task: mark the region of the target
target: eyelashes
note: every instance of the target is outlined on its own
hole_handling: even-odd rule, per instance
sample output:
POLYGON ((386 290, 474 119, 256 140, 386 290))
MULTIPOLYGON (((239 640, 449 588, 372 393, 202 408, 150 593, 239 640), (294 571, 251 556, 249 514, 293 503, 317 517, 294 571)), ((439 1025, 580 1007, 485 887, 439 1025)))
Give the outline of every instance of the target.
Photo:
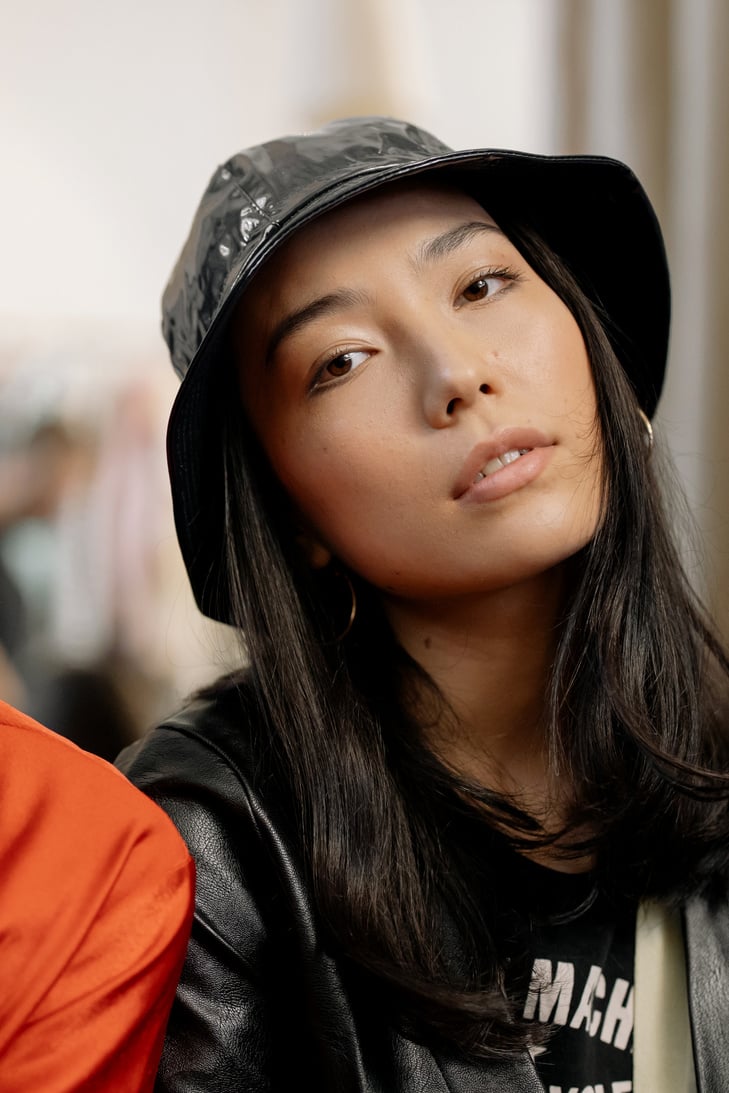
POLYGON ((505 266, 483 270, 467 284, 460 294, 458 299, 463 298, 467 303, 478 302, 494 297, 521 279, 521 274, 513 268, 505 266), (488 290, 493 286, 493 291, 488 290))
POLYGON ((317 389, 352 373, 372 355, 370 351, 358 349, 338 348, 324 361, 316 371, 312 385, 312 391, 317 389))

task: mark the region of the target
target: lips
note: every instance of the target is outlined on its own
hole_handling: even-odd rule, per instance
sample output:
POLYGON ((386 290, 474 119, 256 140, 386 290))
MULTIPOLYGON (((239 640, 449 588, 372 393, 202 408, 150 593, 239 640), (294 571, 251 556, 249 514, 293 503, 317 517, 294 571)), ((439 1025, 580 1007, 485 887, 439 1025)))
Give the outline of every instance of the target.
POLYGON ((457 501, 480 483, 503 470, 512 467, 537 449, 545 449, 553 446, 553 441, 538 430, 530 428, 509 428, 498 431, 486 441, 477 445, 471 450, 462 467, 454 487, 453 496, 457 501))

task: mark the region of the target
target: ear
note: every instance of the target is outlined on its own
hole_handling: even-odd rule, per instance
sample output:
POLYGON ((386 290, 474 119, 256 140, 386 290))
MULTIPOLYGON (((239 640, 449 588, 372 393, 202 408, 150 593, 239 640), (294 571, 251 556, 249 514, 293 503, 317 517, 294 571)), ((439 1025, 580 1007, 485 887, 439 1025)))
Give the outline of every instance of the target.
POLYGON ((306 531, 300 531, 296 536, 296 541, 311 568, 317 570, 324 569, 331 561, 333 556, 331 550, 322 543, 312 532, 306 531))

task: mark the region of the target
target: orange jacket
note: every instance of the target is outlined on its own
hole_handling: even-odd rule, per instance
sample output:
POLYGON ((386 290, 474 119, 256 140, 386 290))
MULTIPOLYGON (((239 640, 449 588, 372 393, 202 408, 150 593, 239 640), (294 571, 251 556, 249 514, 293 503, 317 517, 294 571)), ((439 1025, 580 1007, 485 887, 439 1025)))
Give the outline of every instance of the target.
POLYGON ((152 1089, 166 1025, 190 931, 194 883, 193 863, 171 820, 112 767, 0 702, 0 1093, 143 1093, 152 1089))

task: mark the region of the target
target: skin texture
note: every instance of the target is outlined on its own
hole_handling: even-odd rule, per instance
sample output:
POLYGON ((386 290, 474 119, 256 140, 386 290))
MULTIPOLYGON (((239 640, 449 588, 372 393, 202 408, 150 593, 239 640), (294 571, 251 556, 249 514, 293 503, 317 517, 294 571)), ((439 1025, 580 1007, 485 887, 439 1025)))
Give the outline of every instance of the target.
POLYGON ((592 538, 600 517, 601 460, 594 387, 582 336, 568 308, 534 272, 475 200, 451 190, 411 185, 390 188, 332 211, 297 234, 262 270, 240 304, 233 325, 244 406, 270 460, 299 514, 300 537, 313 566, 338 558, 381 592, 393 627, 403 645, 429 671, 453 706, 458 720, 434 743, 456 767, 544 801, 545 766, 540 746, 539 723, 557 616, 565 592, 564 563, 592 538), (476 489, 458 496, 480 467, 479 444, 489 457, 505 430, 537 430, 536 450, 492 479, 485 497, 476 489))

